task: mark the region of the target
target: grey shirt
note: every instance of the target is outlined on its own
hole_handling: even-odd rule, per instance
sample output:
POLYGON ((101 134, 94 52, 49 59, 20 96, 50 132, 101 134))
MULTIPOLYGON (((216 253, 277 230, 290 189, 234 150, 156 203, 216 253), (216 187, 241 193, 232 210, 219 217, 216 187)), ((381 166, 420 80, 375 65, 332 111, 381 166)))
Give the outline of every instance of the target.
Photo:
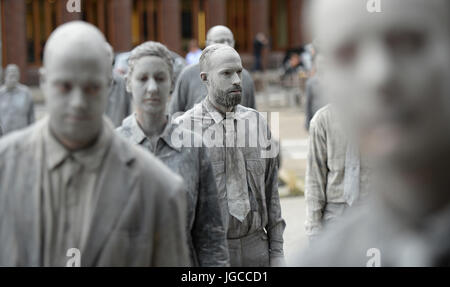
MULTIPOLYGON (((182 179, 144 149, 132 145, 113 131, 112 124, 106 120, 103 127, 111 133, 109 146, 99 146, 74 156, 89 166, 79 182, 89 189, 84 191, 74 183, 69 190, 57 190, 59 171, 53 179, 48 167, 65 168, 57 164, 67 153, 60 149, 54 150, 55 154, 50 156, 44 150, 52 145, 44 143, 44 132, 49 126, 47 117, 27 128, 10 134, 1 138, 0 143, 0 252, 0 266, 42 266, 58 264, 71 257, 58 258, 48 261, 46 258, 47 234, 60 232, 56 222, 50 224, 50 217, 45 214, 50 204, 54 204, 51 210, 56 211, 65 203, 73 204, 72 199, 55 201, 48 198, 57 194, 62 195, 77 191, 84 200, 78 203, 82 210, 92 210, 89 216, 84 215, 82 220, 89 219, 87 225, 79 223, 75 215, 81 213, 75 210, 71 211, 68 217, 64 216, 57 222, 67 222, 63 230, 70 233, 76 244, 81 237, 85 243, 80 246, 81 266, 189 266, 189 260, 185 222, 186 198, 182 188, 182 179), (52 184, 52 190, 48 189, 48 184, 52 184), (93 200, 86 199, 91 195, 93 200), (85 234, 79 230, 87 230, 85 234)), ((62 249, 56 249, 59 255, 50 256, 59 256, 62 249)), ((100 138, 100 143, 109 140, 100 138)), ((71 199, 77 196, 70 194, 71 199)))
POLYGON ((229 262, 225 231, 223 226, 222 215, 219 203, 217 189, 211 163, 207 155, 205 148, 185 147, 180 147, 173 143, 172 137, 178 136, 174 133, 179 132, 185 133, 190 131, 182 131, 179 126, 169 119, 163 132, 158 138, 156 142, 156 146, 152 146, 151 140, 146 136, 140 127, 136 119, 136 115, 132 114, 123 121, 122 126, 117 129, 118 133, 137 145, 141 145, 156 156, 173 171, 182 176, 184 180, 185 189, 188 195, 188 210, 187 223, 189 244, 191 248, 191 257, 192 261, 195 266, 209 267, 215 267, 228 266, 229 262))
MULTIPOLYGON (((185 68, 178 77, 169 105, 169 114, 172 115, 178 112, 185 112, 192 108, 196 104, 201 102, 207 96, 207 89, 205 85, 201 80, 200 75, 200 67, 198 63, 185 68)), ((244 69, 242 72, 242 94, 241 105, 251 108, 256 109, 254 86, 253 81, 248 71, 244 69)))
POLYGON ((28 88, 24 85, 18 84, 14 89, 8 90, 5 85, 0 88, 0 124, 2 127, 3 133, 6 134, 12 131, 24 128, 33 123, 35 119, 34 112, 34 106, 31 94, 28 88))
POLYGON ((130 114, 131 110, 131 96, 126 90, 126 84, 124 78, 115 72, 113 72, 113 77, 111 85, 109 88, 108 97, 105 113, 110 119, 114 125, 116 127, 120 126, 123 120, 130 114))
MULTIPOLYGON (((237 171, 226 167, 226 148, 222 146, 212 146, 209 142, 207 150, 212 163, 222 208, 224 221, 228 239, 237 239, 262 230, 267 232, 271 257, 283 257, 283 234, 285 226, 285 222, 281 216, 281 210, 278 191, 278 171, 277 156, 269 157, 262 157, 264 148, 259 144, 254 147, 247 146, 237 147, 242 150, 244 162, 239 164, 245 165, 248 190, 251 210, 242 223, 229 213, 227 198, 226 177, 238 175, 232 174, 237 171)), ((188 129, 201 132, 205 136, 207 131, 215 130, 219 132, 224 129, 224 116, 215 109, 207 98, 175 120, 188 129)), ((237 125, 244 126, 248 123, 252 123, 244 133, 237 133, 239 140, 243 136, 249 139, 250 131, 254 135, 269 134, 267 138, 271 138, 267 124, 260 113, 252 109, 237 105, 234 112, 237 125)))
MULTIPOLYGON (((346 156, 348 141, 337 118, 334 110, 329 104, 318 111, 311 121, 309 136, 309 144, 307 162, 305 191, 306 211, 305 231, 308 236, 313 236, 318 234, 326 224, 342 216, 349 205, 344 191, 345 181, 345 174, 346 156)), ((361 159, 361 163, 359 177, 352 180, 359 180, 359 189, 358 204, 363 203, 369 192, 369 169, 366 159, 361 159)))

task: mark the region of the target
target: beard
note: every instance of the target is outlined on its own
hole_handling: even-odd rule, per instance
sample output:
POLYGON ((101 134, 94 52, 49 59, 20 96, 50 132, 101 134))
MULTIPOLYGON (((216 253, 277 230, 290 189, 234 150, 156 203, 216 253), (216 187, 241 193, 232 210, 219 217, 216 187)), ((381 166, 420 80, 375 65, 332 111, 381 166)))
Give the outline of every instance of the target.
POLYGON ((217 89, 215 96, 215 100, 217 104, 221 105, 227 108, 233 107, 241 103, 242 94, 242 89, 239 87, 235 87, 229 89, 225 91, 223 90, 217 89), (233 94, 230 92, 235 91, 238 89, 241 91, 241 93, 237 94, 233 94))

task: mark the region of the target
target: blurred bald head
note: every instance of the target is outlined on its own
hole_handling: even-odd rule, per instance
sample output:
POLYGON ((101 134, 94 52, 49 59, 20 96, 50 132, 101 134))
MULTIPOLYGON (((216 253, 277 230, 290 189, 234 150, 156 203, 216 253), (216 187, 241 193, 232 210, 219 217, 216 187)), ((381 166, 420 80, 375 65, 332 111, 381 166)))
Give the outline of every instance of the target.
POLYGON ((51 129, 58 139, 67 147, 71 149, 79 149, 88 146, 99 134, 103 125, 102 115, 106 107, 107 92, 112 74, 111 52, 102 33, 93 25, 79 21, 73 21, 59 27, 50 35, 44 50, 44 64, 41 73, 41 87, 46 97, 51 129))
POLYGON ((206 40, 206 45, 208 46, 214 44, 224 44, 234 48, 235 43, 233 33, 228 27, 221 25, 211 27, 207 33, 206 40))

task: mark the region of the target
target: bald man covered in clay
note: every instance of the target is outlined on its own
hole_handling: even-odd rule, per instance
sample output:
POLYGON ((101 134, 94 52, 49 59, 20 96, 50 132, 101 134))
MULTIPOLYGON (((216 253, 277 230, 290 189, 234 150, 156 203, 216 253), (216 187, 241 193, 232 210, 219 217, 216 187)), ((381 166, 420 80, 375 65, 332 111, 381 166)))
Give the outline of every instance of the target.
MULTIPOLYGON (((173 91, 171 100, 169 104, 169 114, 173 115, 178 112, 185 112, 190 109, 196 104, 202 101, 207 96, 207 88, 200 78, 200 67, 198 63, 185 68, 178 77, 174 91, 173 91)), ((214 44, 225 44, 234 48, 235 43, 232 31, 228 28, 222 25, 218 25, 211 28, 207 33, 206 46, 214 44)), ((254 84, 252 78, 247 70, 243 69, 242 76, 242 85, 243 93, 240 105, 247 107, 256 109, 255 99, 254 84)))
POLYGON ((20 76, 20 71, 18 66, 14 64, 9 64, 5 70, 5 84, 0 89, 0 124, 3 128, 3 132, 4 134, 27 127, 34 122, 35 118, 34 111, 34 104, 29 88, 19 82, 20 76))
POLYGON ((44 65, 41 71, 41 88, 46 97, 48 116, 28 128, 4 137, 0 141, 0 214, 1 221, 0 236, 0 266, 66 266, 74 248, 79 249, 80 266, 185 266, 189 262, 185 231, 186 199, 182 190, 182 180, 148 152, 130 145, 114 132, 112 124, 103 116, 111 74, 111 64, 106 52, 105 39, 99 30, 90 24, 76 21, 62 25, 51 34, 44 49, 44 65))
POLYGON ((329 230, 304 254, 298 257, 300 265, 317 266, 450 266, 450 201, 448 167, 450 159, 450 57, 450 2, 445 0, 400 0, 382 1, 381 13, 369 13, 365 1, 355 0, 317 0, 312 2, 312 20, 313 33, 325 62, 324 82, 332 93, 335 106, 342 111, 342 121, 346 129, 352 132, 359 141, 361 151, 371 163, 373 175, 372 197, 366 207, 354 210, 329 230))

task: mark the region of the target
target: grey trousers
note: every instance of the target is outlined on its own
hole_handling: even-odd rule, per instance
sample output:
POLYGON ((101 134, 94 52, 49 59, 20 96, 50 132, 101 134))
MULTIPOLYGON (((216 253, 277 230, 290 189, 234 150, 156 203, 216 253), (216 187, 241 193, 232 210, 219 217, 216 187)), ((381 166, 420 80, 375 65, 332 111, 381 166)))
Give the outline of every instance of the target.
POLYGON ((236 239, 228 239, 228 245, 230 257, 230 263, 231 267, 270 267, 269 246, 268 239, 267 235, 264 230, 258 230, 258 231, 243 237, 236 239))

